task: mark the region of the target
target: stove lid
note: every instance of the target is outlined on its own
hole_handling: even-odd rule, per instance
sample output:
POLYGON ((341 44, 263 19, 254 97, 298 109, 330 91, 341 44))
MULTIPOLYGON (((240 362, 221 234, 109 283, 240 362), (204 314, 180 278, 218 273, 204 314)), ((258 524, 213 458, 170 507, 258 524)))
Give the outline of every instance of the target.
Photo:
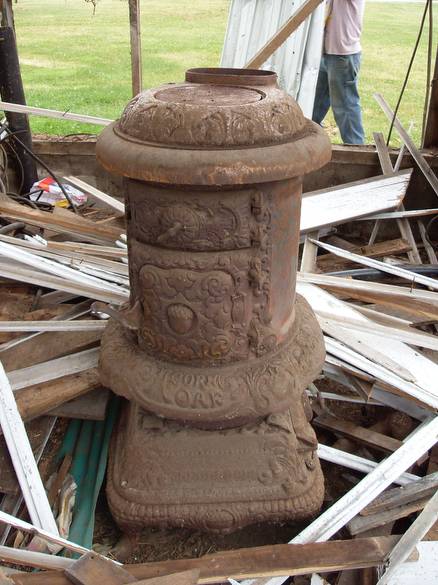
POLYGON ((330 149, 328 140, 317 126, 305 118, 296 101, 277 86, 277 75, 272 71, 237 69, 207 68, 187 70, 184 83, 170 84, 143 91, 129 102, 118 121, 106 128, 99 138, 97 150, 98 158, 108 170, 132 178, 169 183, 190 184, 227 184, 276 180, 299 175, 321 165, 320 158, 325 162, 330 149), (306 139, 311 144, 317 135, 321 144, 311 148, 312 159, 304 160, 305 152, 297 158, 294 145, 306 139), (179 172, 171 172, 176 165, 179 172), (274 146, 272 153, 267 150, 274 146), (153 162, 155 171, 150 168, 153 162))

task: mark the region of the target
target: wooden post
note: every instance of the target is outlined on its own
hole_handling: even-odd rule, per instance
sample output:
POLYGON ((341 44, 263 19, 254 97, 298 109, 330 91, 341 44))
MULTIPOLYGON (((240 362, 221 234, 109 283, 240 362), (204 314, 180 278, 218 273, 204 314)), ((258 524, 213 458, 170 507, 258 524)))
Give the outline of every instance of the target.
POLYGON ((434 72, 431 84, 431 89, 428 113, 423 144, 423 148, 429 148, 438 147, 438 44, 437 49, 434 72))
POLYGON ((1 12, 2 26, 8 26, 14 29, 14 23, 12 5, 12 0, 0 0, 0 8, 1 12))
POLYGON ((245 66, 245 68, 259 68, 287 39, 305 20, 318 6, 324 0, 305 0, 303 4, 297 9, 273 37, 267 42, 245 66))
POLYGON ((140 11, 140 0, 129 0, 130 39, 131 51, 132 90, 133 96, 136 96, 142 89, 142 67, 141 44, 141 34, 140 11))
MULTIPOLYGON (((3 100, 24 105, 26 104, 23 86, 13 23, 12 7, 9 0, 3 0, 0 4, 2 11, 2 25, 0 29, 0 93, 3 100)), ((14 141, 14 148, 17 154, 19 167, 18 176, 22 173, 22 192, 27 193, 37 179, 36 165, 34 160, 18 142, 14 141)), ((6 112, 9 129, 14 133, 18 133, 18 138, 32 151, 32 140, 29 122, 26 114, 6 112)))

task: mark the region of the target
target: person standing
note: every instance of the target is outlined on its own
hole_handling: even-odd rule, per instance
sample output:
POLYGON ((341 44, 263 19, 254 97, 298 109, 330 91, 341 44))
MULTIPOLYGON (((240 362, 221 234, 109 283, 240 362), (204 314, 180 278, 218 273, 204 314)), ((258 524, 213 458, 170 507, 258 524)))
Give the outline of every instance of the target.
POLYGON ((358 87, 358 78, 361 60, 361 37, 365 0, 327 0, 327 9, 324 36, 324 48, 317 83, 315 100, 312 119, 321 125, 330 107, 332 107, 335 120, 340 132, 342 140, 345 144, 364 144, 365 139, 358 87))

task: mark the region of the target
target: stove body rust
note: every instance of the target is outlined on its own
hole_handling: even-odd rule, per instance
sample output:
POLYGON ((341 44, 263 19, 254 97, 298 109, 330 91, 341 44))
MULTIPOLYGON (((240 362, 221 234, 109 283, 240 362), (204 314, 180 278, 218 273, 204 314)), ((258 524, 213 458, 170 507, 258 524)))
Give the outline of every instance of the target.
POLYGON ((323 482, 304 390, 320 371, 324 357, 322 334, 307 303, 295 293, 299 232, 302 174, 323 165, 330 157, 330 143, 320 128, 304 118, 297 104, 276 86, 276 75, 268 71, 214 70, 188 70, 185 82, 142 92, 128 104, 120 120, 104 130, 98 142, 97 157, 107 169, 125 177, 128 247, 131 289, 130 303, 109 323, 102 341, 100 368, 103 383, 128 400, 112 445, 107 489, 110 506, 117 521, 126 531, 136 531, 145 525, 176 525, 229 532, 251 522, 305 518, 318 510, 322 502, 323 482))

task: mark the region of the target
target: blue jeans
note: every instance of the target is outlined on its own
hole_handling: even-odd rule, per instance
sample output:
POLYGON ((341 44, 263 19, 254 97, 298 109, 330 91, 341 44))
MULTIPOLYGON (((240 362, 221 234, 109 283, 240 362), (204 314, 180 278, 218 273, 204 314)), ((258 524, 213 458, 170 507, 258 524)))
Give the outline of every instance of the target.
POLYGON ((317 83, 314 107, 312 119, 321 125, 331 105, 336 123, 340 131, 341 137, 345 144, 364 144, 365 139, 362 121, 362 117, 358 87, 358 77, 361 59, 361 53, 349 55, 340 55, 324 54, 322 58, 317 83))

